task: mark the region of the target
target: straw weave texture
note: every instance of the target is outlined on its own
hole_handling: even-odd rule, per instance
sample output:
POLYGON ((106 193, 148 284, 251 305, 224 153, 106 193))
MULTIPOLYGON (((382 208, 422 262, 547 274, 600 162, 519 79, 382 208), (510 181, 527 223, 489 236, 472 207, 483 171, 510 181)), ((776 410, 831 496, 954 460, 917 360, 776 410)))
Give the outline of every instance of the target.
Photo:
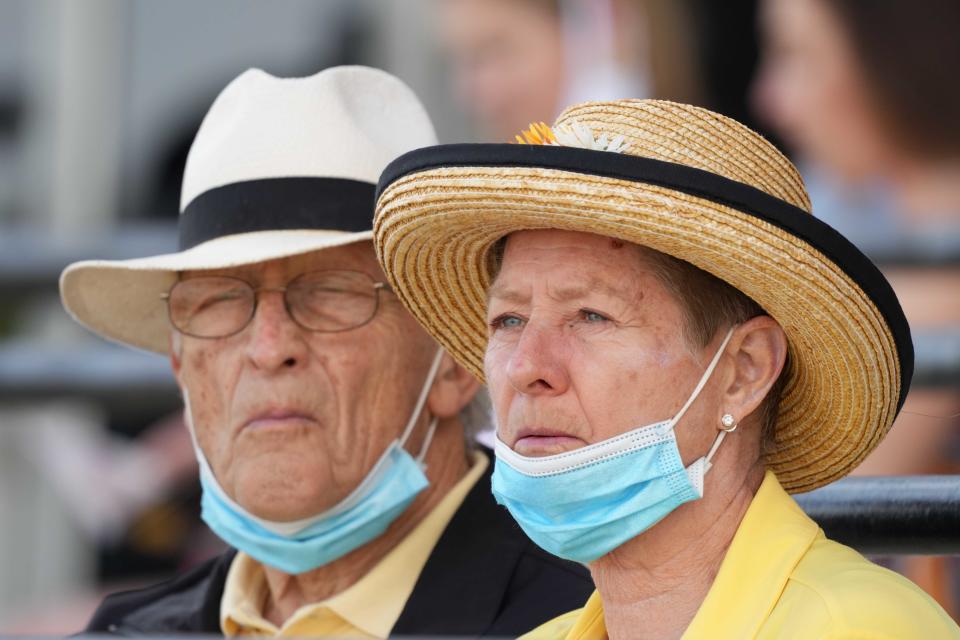
MULTIPOLYGON (((856 283, 820 251, 782 229, 724 205, 659 186, 548 168, 512 167, 447 167, 406 175, 388 186, 379 199, 374 228, 375 247, 391 283, 403 302, 447 351, 482 380, 486 332, 486 292, 491 280, 490 249, 497 240, 518 229, 565 229, 605 235, 647 246, 687 261, 723 279, 753 298, 783 326, 789 342, 790 370, 776 425, 775 445, 765 460, 786 489, 794 493, 813 489, 846 475, 878 444, 893 422, 900 390, 900 371, 895 342, 882 314, 856 283)), ((788 160, 760 136, 736 122, 703 109, 659 101, 624 101, 578 105, 563 112, 557 123, 577 121, 599 134, 624 135, 629 145, 626 153, 698 167, 751 185, 808 211, 811 207, 799 174, 788 160)))

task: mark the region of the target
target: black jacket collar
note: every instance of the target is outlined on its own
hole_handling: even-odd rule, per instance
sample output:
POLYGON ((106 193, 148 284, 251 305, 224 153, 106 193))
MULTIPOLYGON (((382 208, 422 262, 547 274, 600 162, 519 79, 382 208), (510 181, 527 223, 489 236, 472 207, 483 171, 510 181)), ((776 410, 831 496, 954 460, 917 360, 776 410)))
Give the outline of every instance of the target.
POLYGON ((423 569, 412 594, 394 628, 396 634, 441 633, 451 635, 475 636, 490 628, 500 612, 515 569, 521 556, 532 546, 506 510, 495 503, 489 490, 493 465, 492 459, 485 473, 467 495, 445 531, 423 569), (444 615, 438 616, 437 605, 440 601, 444 603, 444 615), (468 579, 450 580, 451 574, 468 579))

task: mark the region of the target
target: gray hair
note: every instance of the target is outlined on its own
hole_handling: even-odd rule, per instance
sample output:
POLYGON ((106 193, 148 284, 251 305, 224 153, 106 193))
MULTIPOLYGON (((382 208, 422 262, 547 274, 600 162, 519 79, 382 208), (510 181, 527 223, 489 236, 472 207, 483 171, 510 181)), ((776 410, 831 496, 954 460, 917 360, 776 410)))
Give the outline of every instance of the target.
POLYGON ((486 386, 481 386, 474 397, 461 411, 459 415, 466 443, 468 448, 475 448, 478 443, 478 437, 482 432, 491 431, 494 427, 492 405, 486 386))

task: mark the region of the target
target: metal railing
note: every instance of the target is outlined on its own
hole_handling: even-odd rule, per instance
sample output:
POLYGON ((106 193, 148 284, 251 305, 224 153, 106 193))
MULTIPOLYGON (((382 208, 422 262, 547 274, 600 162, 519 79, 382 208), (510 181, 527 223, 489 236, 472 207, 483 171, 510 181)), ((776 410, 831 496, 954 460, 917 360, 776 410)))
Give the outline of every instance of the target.
POLYGON ((896 477, 854 477, 842 479, 815 491, 795 496, 798 503, 824 529, 827 536, 865 553, 935 555, 960 554, 960 476, 900 476, 896 477))

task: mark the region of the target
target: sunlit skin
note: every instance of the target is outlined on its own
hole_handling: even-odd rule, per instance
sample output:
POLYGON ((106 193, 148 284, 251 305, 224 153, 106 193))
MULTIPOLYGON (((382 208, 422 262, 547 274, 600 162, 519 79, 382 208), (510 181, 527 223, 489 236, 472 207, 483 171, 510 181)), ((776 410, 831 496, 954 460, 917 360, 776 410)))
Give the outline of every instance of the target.
MULTIPOLYGON (((301 328, 288 317, 281 292, 261 292, 255 317, 243 331, 230 337, 210 340, 182 336, 182 352, 171 357, 178 383, 188 392, 197 439, 222 487, 236 502, 257 516, 278 521, 292 521, 322 512, 347 496, 362 480, 392 441, 400 436, 412 412, 437 347, 391 292, 382 292, 376 317, 365 326, 338 333, 314 333, 301 328)), ((353 583, 416 524, 466 472, 467 462, 459 411, 473 398, 479 384, 445 354, 424 410, 406 447, 414 456, 420 450, 431 415, 440 421, 426 460, 430 485, 380 539, 290 584, 279 572, 272 571, 277 620, 283 621, 302 601, 319 600, 353 583)), ((259 287, 279 288, 302 272, 323 269, 347 269, 365 272, 377 281, 385 281, 369 241, 234 269, 182 274, 183 278, 214 274, 238 276, 259 287)))
MULTIPOLYGON (((555 454, 606 439, 631 429, 672 417, 684 403, 724 336, 718 335, 706 349, 693 351, 679 329, 684 321, 681 307, 658 281, 641 248, 597 236, 558 231, 518 232, 509 238, 502 268, 490 290, 487 314, 489 339, 484 365, 497 416, 499 437, 519 453, 533 456, 555 454)), ((678 428, 678 438, 685 463, 705 454, 717 433, 714 426, 725 411, 720 405, 725 358, 682 422, 694 428, 678 428)))
MULTIPOLYGON (((552 230, 518 232, 509 237, 499 273, 490 288, 487 314, 489 337, 484 366, 497 420, 498 437, 514 450, 526 456, 544 456, 571 450, 674 416, 689 396, 729 328, 722 328, 704 349, 692 348, 682 336, 682 308, 655 276, 642 248, 598 235, 552 230)), ((755 411, 781 371, 786 355, 786 336, 775 321, 763 315, 737 326, 709 382, 676 428, 679 450, 685 465, 706 454, 717 435, 722 414, 731 413, 741 425, 723 444, 706 479, 705 498, 683 505, 651 529, 588 565, 601 594, 610 638, 679 638, 701 604, 740 521, 763 477, 763 467, 759 457, 759 423, 755 411)))

